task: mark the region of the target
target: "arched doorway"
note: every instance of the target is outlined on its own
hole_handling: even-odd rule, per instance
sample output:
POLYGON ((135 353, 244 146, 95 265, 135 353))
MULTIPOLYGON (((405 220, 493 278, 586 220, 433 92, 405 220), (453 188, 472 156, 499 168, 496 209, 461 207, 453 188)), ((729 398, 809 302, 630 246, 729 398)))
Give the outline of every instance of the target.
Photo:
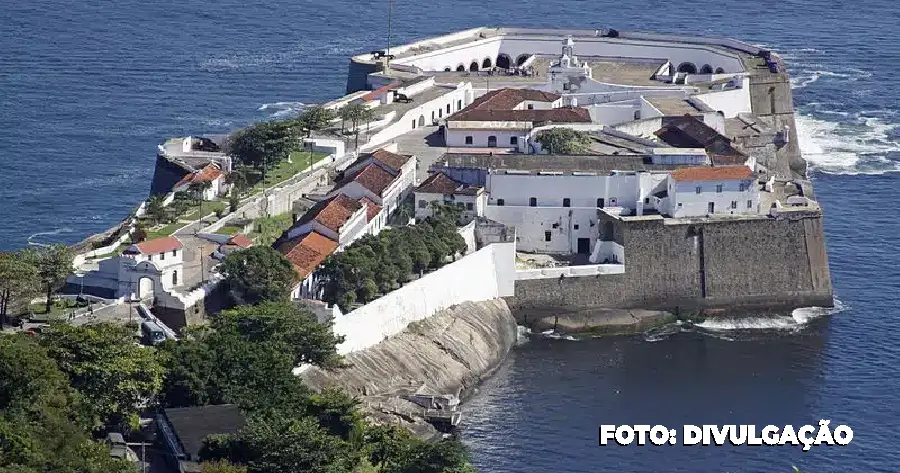
POLYGON ((474 72, 479 70, 479 66, 477 62, 475 61, 474 61, 470 64, 469 69, 469 71, 474 72))
POLYGON ((486 58, 482 61, 482 65, 481 68, 484 69, 489 69, 493 66, 491 58, 486 58))
POLYGON ((695 64, 687 62, 679 64, 677 71, 681 73, 693 74, 697 74, 697 68, 695 64))
POLYGON ((449 66, 448 66, 444 68, 444 72, 451 72, 452 70, 453 69, 449 66))
POLYGON ((720 67, 719 67, 715 69, 715 73, 717 74, 721 74, 725 73, 725 72, 724 68, 720 67))
POLYGON ((497 147, 497 137, 495 136, 489 136, 488 139, 488 147, 497 147))
POLYGON ((511 59, 508 55, 504 54, 499 54, 496 61, 496 66, 501 69, 508 69, 511 65, 511 59))
POLYGON ((154 280, 148 277, 143 277, 139 279, 138 288, 138 298, 142 300, 153 297, 154 293, 154 280))
POLYGON ((706 64, 701 67, 700 72, 702 74, 712 74, 713 70, 712 66, 706 64))
POLYGON ((466 70, 464 65, 463 64, 459 64, 456 68, 456 71, 459 72, 463 72, 466 70))
POLYGON ((178 277, 178 272, 177 270, 173 270, 172 277, 172 285, 173 287, 178 285, 179 282, 178 277))
POLYGON ((519 55, 516 60, 516 65, 519 66, 520 66, 527 60, 529 56, 526 54, 521 54, 523 55, 519 55))
POLYGON ((420 126, 420 127, 425 125, 425 117, 422 115, 421 114, 418 120, 418 126, 420 126))

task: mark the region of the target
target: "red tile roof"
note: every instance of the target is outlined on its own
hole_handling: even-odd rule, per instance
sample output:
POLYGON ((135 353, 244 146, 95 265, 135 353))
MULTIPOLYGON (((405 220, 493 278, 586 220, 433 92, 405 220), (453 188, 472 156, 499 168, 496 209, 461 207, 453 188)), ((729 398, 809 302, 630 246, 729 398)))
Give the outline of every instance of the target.
POLYGON ((278 249, 293 265, 300 278, 304 279, 311 273, 331 254, 337 249, 338 243, 316 232, 311 232, 303 237, 283 243, 278 249))
POLYGON ((477 195, 479 188, 461 183, 454 180, 442 172, 432 174, 414 191, 416 192, 442 194, 452 194, 477 195))
POLYGON ((253 245, 253 241, 248 237, 242 234, 236 234, 229 239, 226 244, 243 248, 248 248, 253 245))
POLYGON ((518 89, 506 88, 486 93, 474 101, 467 107, 448 118, 448 121, 526 121, 539 122, 543 121, 566 122, 591 122, 590 112, 585 108, 569 107, 540 110, 516 110, 517 106, 526 101, 551 102, 558 100, 561 96, 557 94, 529 89, 518 89))
POLYGON ((323 207, 316 209, 313 219, 325 227, 339 233, 341 228, 352 216, 355 212, 362 208, 362 204, 342 194, 338 194, 327 202, 323 207))
POLYGON ((182 242, 177 237, 169 236, 146 241, 130 246, 123 252, 129 254, 149 254, 162 253, 183 248, 182 242))
POLYGON ((684 168, 674 171, 671 175, 675 181, 688 182, 713 181, 739 180, 752 179, 754 175, 750 168, 746 166, 741 165, 739 166, 709 166, 684 168))
POLYGON ((225 174, 214 164, 210 163, 201 170, 186 175, 177 183, 173 187, 174 190, 182 186, 188 185, 194 182, 212 182, 225 174))
POLYGON ((367 221, 370 221, 381 211, 382 207, 377 205, 376 203, 369 199, 364 197, 358 200, 360 203, 366 206, 367 210, 367 221))
POLYGON ((395 175, 400 173, 402 167, 412 159, 412 155, 403 155, 395 153, 383 149, 379 149, 369 154, 371 157, 388 167, 394 170, 395 175))
POLYGON ((369 164, 349 180, 353 182, 357 182, 363 187, 378 196, 382 196, 382 194, 393 181, 396 178, 391 174, 375 164, 369 164))
POLYGON ((401 85, 401 82, 393 82, 380 88, 372 91, 362 96, 361 99, 365 101, 371 101, 375 99, 375 97, 401 85))

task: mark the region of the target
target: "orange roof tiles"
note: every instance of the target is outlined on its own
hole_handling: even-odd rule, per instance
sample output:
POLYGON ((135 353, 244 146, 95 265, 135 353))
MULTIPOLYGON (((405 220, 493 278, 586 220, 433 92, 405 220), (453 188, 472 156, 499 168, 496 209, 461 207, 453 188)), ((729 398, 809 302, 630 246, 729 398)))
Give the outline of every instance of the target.
POLYGON ((364 197, 358 200, 360 203, 366 206, 367 210, 367 221, 370 221, 381 211, 382 207, 377 205, 376 203, 369 199, 364 197))
POLYGON ((674 171, 671 175, 675 181, 688 182, 713 181, 738 180, 753 179, 754 175, 750 168, 746 166, 741 165, 739 166, 709 166, 684 168, 674 171))
POLYGON ((382 194, 393 181, 396 177, 386 171, 379 166, 374 164, 369 164, 349 180, 353 182, 357 182, 363 187, 378 196, 382 196, 382 194))
POLYGON ((176 188, 196 182, 212 182, 225 174, 214 164, 210 163, 199 171, 187 174, 177 183, 172 188, 176 188))
POLYGON ((316 232, 312 232, 304 236, 304 237, 286 242, 278 248, 292 264, 302 280, 310 274, 331 254, 337 249, 338 243, 316 232))
POLYGON ((467 107, 447 119, 451 121, 530 121, 537 122, 544 121, 567 122, 591 122, 590 112, 585 108, 569 107, 548 109, 518 110, 514 108, 525 101, 542 102, 553 102, 562 97, 557 94, 529 89, 522 89, 506 88, 486 93, 474 101, 467 107))
POLYGON ((476 195, 479 189, 477 187, 469 186, 454 180, 442 172, 431 174, 419 187, 415 189, 415 192, 442 194, 453 194, 476 195))
POLYGON ((339 194, 328 201, 326 205, 319 210, 312 218, 327 228, 336 232, 339 232, 341 228, 352 216, 357 211, 362 208, 362 204, 349 198, 343 194, 339 194))
POLYGON ((362 96, 361 99, 364 101, 372 101, 379 95, 389 91, 394 88, 398 87, 402 84, 399 82, 393 82, 372 91, 362 96))
POLYGON ((248 237, 242 234, 236 234, 230 238, 226 244, 235 246, 243 248, 248 248, 253 245, 253 241, 248 237))
POLYGON ((395 171, 395 174, 398 174, 403 166, 413 157, 411 156, 398 154, 382 149, 378 149, 370 154, 372 158, 382 163, 395 171))
POLYGON ((177 237, 169 236, 146 241, 129 246, 124 253, 133 254, 149 254, 162 253, 183 248, 182 242, 177 237))

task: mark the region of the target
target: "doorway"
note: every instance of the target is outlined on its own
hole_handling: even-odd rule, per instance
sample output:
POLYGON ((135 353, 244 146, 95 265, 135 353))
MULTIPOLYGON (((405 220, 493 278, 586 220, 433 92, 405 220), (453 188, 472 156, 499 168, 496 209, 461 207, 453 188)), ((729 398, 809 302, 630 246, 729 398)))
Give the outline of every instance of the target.
POLYGON ((590 238, 577 238, 577 254, 590 254, 590 238))
POLYGON ((713 202, 709 202, 708 205, 708 214, 714 214, 715 210, 715 203, 713 202))

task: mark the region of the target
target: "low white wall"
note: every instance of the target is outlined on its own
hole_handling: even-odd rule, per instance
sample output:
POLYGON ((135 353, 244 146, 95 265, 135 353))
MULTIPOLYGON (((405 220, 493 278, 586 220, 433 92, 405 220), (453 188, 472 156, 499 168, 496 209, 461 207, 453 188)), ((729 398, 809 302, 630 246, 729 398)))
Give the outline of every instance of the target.
POLYGON ((346 338, 337 348, 339 354, 345 354, 368 348, 403 330, 411 323, 428 317, 443 309, 468 301, 483 301, 511 295, 515 277, 514 257, 515 243, 499 243, 488 246, 361 307, 346 314, 336 316, 333 322, 333 332, 346 338))
MULTIPOLYGON (((742 113, 749 113, 752 109, 749 87, 740 88, 722 91, 716 91, 703 94, 694 95, 693 97, 704 103, 714 110, 722 112, 726 118, 733 118, 742 113)), ((750 79, 745 79, 748 83, 750 79)))
POLYGON ((661 128, 662 128, 662 120, 661 116, 629 122, 613 126, 615 130, 635 136, 648 138, 654 136, 653 133, 661 128))
POLYGON ((624 264, 601 264, 599 265, 587 265, 552 268, 521 270, 516 270, 516 280, 551 279, 557 279, 561 277, 579 277, 603 275, 614 274, 624 274, 624 264))
POLYGON ((475 236, 475 221, 473 220, 466 225, 458 229, 458 233, 463 237, 466 243, 467 247, 467 254, 471 253, 477 250, 477 246, 475 236))

